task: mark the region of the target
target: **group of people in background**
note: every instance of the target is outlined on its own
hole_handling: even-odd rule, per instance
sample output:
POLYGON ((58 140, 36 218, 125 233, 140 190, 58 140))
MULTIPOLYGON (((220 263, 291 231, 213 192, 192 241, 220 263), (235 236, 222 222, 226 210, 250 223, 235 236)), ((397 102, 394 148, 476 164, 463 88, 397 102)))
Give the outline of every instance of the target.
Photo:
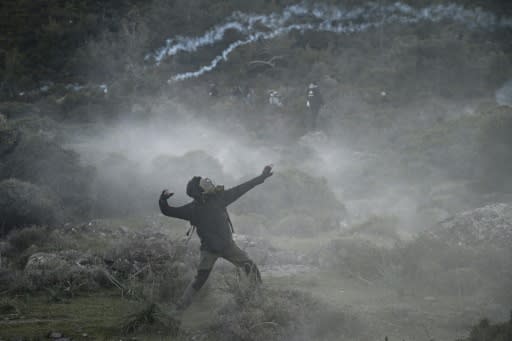
MULTIPOLYGON (((319 113, 324 103, 318 84, 315 82, 310 82, 307 87, 304 100, 304 108, 306 113, 304 125, 309 132, 317 129, 317 121, 319 113)), ((249 102, 254 96, 254 91, 247 85, 242 86, 236 86, 231 89, 230 95, 234 98, 243 99, 249 102)), ((277 90, 272 89, 268 91, 268 104, 271 106, 280 107, 284 106, 282 98, 280 94, 277 90)), ((213 97, 220 97, 218 86, 213 82, 208 85, 208 96, 213 97)))

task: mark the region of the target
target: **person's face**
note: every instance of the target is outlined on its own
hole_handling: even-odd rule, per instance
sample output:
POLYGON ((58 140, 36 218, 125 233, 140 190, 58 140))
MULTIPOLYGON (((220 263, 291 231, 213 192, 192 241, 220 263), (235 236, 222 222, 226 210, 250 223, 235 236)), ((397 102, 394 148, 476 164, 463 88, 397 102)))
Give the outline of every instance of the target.
POLYGON ((205 193, 209 193, 215 190, 215 185, 211 179, 209 178, 201 178, 199 185, 203 191, 205 193))

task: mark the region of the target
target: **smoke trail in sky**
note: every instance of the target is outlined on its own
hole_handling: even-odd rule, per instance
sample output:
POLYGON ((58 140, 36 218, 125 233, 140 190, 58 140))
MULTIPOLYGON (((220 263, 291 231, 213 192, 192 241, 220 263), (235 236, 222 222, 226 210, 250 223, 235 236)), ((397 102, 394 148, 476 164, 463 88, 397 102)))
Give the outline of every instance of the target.
POLYGON ((504 28, 512 28, 512 18, 499 18, 495 15, 479 8, 473 9, 468 9, 456 4, 445 4, 433 5, 417 9, 403 3, 397 2, 383 7, 373 2, 359 7, 349 9, 326 5, 318 4, 311 6, 303 5, 295 5, 286 7, 281 14, 258 15, 236 12, 227 18, 227 22, 216 26, 199 37, 177 37, 167 40, 165 46, 146 56, 147 60, 152 58, 158 66, 166 57, 170 57, 180 52, 194 52, 199 48, 220 42, 224 39, 226 31, 233 30, 246 37, 231 43, 221 54, 216 57, 207 65, 203 66, 196 71, 179 74, 172 77, 170 81, 175 81, 198 77, 216 68, 221 61, 226 61, 229 55, 239 47, 260 40, 268 40, 295 30, 302 31, 320 31, 336 33, 350 33, 361 32, 387 24, 415 24, 423 21, 436 22, 448 20, 460 23, 471 29, 493 30, 504 28))

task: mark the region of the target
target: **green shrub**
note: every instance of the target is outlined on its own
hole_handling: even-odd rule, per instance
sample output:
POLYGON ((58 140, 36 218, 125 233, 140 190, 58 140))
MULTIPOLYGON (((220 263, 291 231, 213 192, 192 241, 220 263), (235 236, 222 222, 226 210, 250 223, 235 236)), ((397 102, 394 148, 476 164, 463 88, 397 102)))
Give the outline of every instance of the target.
POLYGON ((155 303, 143 303, 140 309, 128 315, 124 319, 121 330, 125 334, 157 332, 169 334, 176 336, 179 332, 180 325, 179 321, 170 317, 155 303))
POLYGON ((481 320, 478 324, 472 327, 469 337, 460 341, 506 341, 512 339, 512 313, 511 311, 510 321, 501 323, 491 324, 489 320, 485 319, 481 320))
POLYGON ((6 242, 6 256, 14 259, 21 256, 26 250, 33 246, 37 246, 42 247, 51 243, 51 229, 47 227, 41 226, 33 226, 19 229, 12 231, 7 235, 6 242))
POLYGON ((0 180, 0 211, 1 223, 4 229, 3 233, 7 232, 13 228, 28 225, 35 224, 39 225, 44 224, 53 224, 62 220, 63 216, 61 209, 61 203, 58 197, 48 189, 26 182, 16 179, 0 180))
POLYGON ((264 287, 256 287, 241 283, 234 278, 228 282, 227 292, 233 294, 234 301, 229 302, 220 309, 214 324, 210 329, 209 336, 214 340, 337 340, 351 337, 360 332, 360 323, 348 313, 335 310, 333 307, 325 306, 309 294, 292 290, 276 290, 264 287))
MULTIPOLYGON (((3 166, 0 170, 0 179, 16 178, 21 182, 28 182, 41 187, 38 192, 44 191, 44 188, 52 188, 53 195, 46 197, 50 201, 54 198, 62 204, 57 207, 70 217, 87 217, 91 209, 91 198, 90 187, 95 173, 94 169, 81 164, 78 154, 72 151, 63 149, 57 142, 43 135, 36 135, 26 132, 22 136, 15 149, 3 158, 3 166)), ((30 192, 18 191, 18 195, 21 195, 20 199, 27 200, 30 192)), ((48 215, 55 213, 55 209, 49 211, 48 215)))

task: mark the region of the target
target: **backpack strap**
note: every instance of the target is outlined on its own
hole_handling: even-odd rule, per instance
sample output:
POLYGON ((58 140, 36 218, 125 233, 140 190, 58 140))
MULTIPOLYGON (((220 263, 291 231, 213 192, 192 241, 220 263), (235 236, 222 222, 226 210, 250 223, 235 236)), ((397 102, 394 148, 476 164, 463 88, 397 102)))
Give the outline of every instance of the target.
POLYGON ((186 235, 188 238, 189 241, 193 235, 194 231, 195 233, 196 227, 196 226, 191 224, 189 229, 187 230, 186 235))
POLYGON ((232 234, 236 233, 234 231, 234 230, 232 222, 229 215, 227 211, 227 208, 224 208, 228 224, 230 227, 232 234))

